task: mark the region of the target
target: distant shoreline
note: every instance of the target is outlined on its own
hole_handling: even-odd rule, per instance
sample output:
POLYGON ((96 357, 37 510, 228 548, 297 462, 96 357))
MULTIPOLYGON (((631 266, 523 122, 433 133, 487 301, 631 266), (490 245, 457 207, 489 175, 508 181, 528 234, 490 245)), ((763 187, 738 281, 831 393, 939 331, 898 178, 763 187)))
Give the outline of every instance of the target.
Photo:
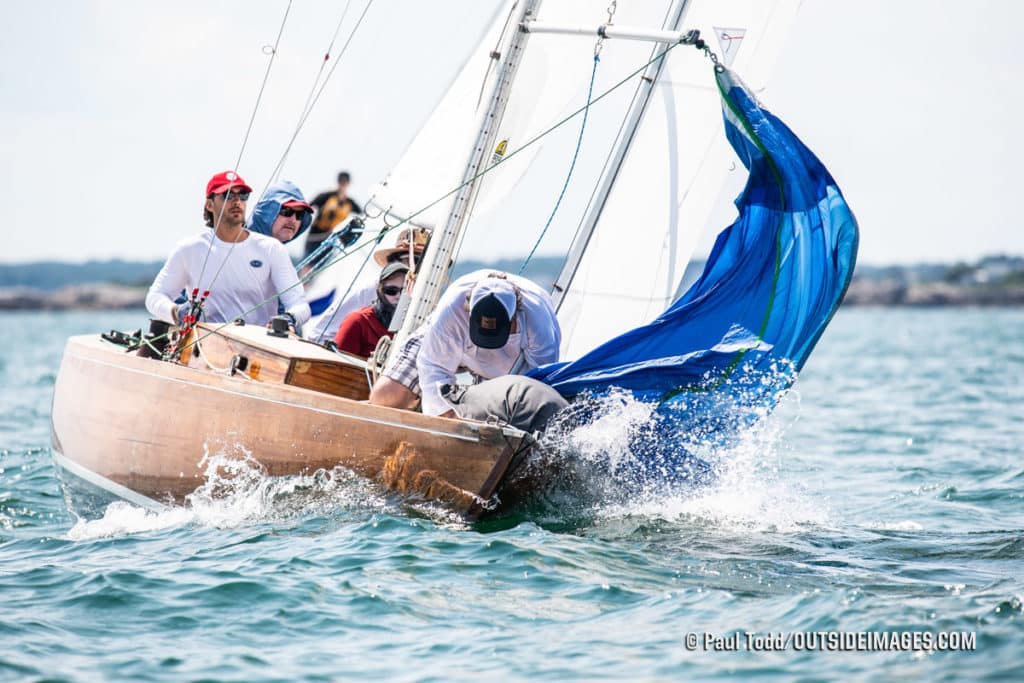
MULTIPOLYGON (((909 266, 858 266, 843 303, 846 307, 869 306, 905 307, 1024 307, 1024 257, 996 255, 986 257, 974 263, 938 264, 921 264, 909 266)), ((7 265, 0 264, 0 311, 47 310, 112 310, 144 308, 146 291, 162 264, 158 262, 135 262, 112 260, 76 264, 53 262, 7 265)), ((564 265, 561 257, 538 257, 530 261, 525 275, 545 286, 555 281, 564 265)), ((489 268, 517 272, 523 263, 521 256, 488 263, 472 261, 459 262, 453 276, 481 268, 489 268)), ((696 280, 703 268, 703 262, 690 263, 684 278, 686 286, 696 280)))
POLYGON ((111 310, 145 309, 146 288, 105 283, 97 284, 76 285, 53 290, 45 290, 22 287, 8 288, 0 288, 0 312, 33 310, 42 311, 111 310))
MULTIPOLYGON (((915 308, 969 307, 1024 307, 1024 286, 1014 288, 985 290, 935 284, 904 286, 855 281, 848 291, 843 303, 843 307, 868 307, 872 306, 915 308)), ((0 288, 0 311, 60 311, 145 309, 146 288, 105 283, 92 285, 77 285, 50 291, 25 288, 0 288)))

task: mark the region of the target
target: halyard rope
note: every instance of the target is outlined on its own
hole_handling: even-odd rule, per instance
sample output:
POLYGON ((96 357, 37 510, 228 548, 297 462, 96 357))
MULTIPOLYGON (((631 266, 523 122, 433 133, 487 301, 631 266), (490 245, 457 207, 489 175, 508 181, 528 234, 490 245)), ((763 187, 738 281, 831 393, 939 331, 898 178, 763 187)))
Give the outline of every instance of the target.
POLYGON ((545 225, 529 253, 519 269, 518 274, 522 275, 541 243, 555 217, 566 192, 576 164, 586 126, 596 74, 597 67, 600 60, 599 53, 600 49, 598 46, 593 57, 593 67, 587 95, 587 100, 583 112, 583 117, 576 145, 568 172, 554 207, 545 225))

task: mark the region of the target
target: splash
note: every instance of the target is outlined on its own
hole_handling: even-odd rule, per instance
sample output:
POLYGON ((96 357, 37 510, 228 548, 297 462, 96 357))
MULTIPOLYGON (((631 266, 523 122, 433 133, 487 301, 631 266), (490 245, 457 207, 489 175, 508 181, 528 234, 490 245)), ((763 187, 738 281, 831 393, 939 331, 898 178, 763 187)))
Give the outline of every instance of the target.
POLYGON ((194 515, 186 508, 170 508, 156 513, 123 501, 117 501, 108 505, 102 518, 94 520, 79 518, 66 535, 67 540, 80 541, 117 537, 157 531, 187 525, 193 521, 194 515))
POLYGON ((640 400, 628 392, 616 391, 586 400, 586 421, 579 420, 579 404, 553 422, 542 440, 543 448, 526 467, 534 472, 546 469, 557 472, 556 480, 543 495, 532 501, 554 511, 554 507, 603 518, 637 517, 690 523, 732 530, 793 531, 806 526, 827 524, 829 517, 826 505, 781 474, 780 445, 785 431, 799 417, 799 393, 794 389, 778 390, 791 368, 780 368, 771 377, 740 374, 728 393, 732 396, 744 395, 751 400, 726 402, 716 392, 694 393, 666 405, 640 400), (773 412, 781 400, 782 410, 773 412))
POLYGON ((234 528, 260 522, 277 521, 317 514, 329 514, 340 509, 380 509, 387 505, 385 497, 372 483, 341 467, 306 474, 272 478, 251 451, 236 443, 211 453, 206 445, 199 465, 204 471, 202 485, 186 497, 184 506, 169 506, 161 510, 149 510, 123 501, 111 502, 100 519, 90 520, 79 518, 67 535, 68 540, 89 540, 152 532, 191 525, 212 528, 234 528))

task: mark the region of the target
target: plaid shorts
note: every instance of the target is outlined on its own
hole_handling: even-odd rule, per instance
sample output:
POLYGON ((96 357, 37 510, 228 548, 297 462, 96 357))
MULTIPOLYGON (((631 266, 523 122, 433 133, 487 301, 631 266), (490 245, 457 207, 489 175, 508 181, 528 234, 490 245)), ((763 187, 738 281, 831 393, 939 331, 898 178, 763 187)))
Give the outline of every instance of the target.
POLYGON ((421 344, 423 334, 413 334, 391 357, 382 373, 382 375, 401 384, 418 396, 421 394, 416 363, 421 344))

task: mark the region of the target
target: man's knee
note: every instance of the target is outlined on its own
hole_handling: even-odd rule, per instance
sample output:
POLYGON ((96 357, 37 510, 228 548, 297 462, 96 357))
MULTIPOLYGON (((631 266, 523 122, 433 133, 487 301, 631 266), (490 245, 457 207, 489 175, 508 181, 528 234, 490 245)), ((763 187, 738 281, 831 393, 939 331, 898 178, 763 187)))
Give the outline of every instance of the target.
POLYGON ((418 398, 412 391, 400 383, 390 378, 382 376, 377 381, 372 388, 369 399, 369 404, 404 409, 409 409, 414 406, 418 398))
POLYGON ((542 431, 556 414, 568 405, 567 401, 550 386, 528 377, 511 375, 488 380, 468 388, 463 392, 455 409, 461 417, 484 421, 493 418, 527 432, 542 431))

